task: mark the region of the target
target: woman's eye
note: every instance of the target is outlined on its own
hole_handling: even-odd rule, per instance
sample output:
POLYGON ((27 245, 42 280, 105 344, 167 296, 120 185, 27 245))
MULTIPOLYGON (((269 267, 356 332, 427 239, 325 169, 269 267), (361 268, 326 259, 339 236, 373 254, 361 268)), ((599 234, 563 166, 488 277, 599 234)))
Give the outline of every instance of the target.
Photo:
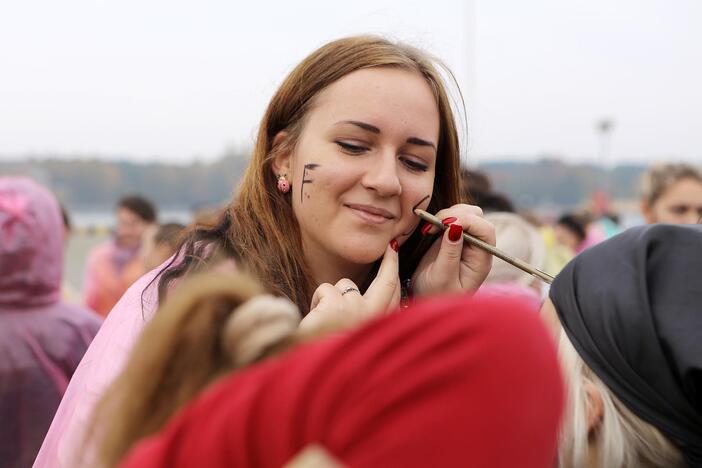
POLYGON ((678 215, 683 215, 688 211, 688 207, 685 205, 675 205, 670 208, 671 212, 678 215))
POLYGON ((401 160, 410 170, 414 171, 418 171, 425 172, 429 169, 427 165, 411 159, 405 158, 401 158, 401 160))
POLYGON ((360 154, 368 150, 368 148, 362 146, 356 145, 341 141, 334 142, 344 151, 351 154, 360 154))

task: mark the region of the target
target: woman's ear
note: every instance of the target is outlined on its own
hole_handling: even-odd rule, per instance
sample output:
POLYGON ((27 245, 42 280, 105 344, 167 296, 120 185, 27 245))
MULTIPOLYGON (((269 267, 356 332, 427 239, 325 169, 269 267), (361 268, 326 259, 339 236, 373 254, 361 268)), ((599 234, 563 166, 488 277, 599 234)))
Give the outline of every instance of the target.
POLYGON ((275 135, 272 145, 271 151, 273 158, 270 164, 276 178, 281 175, 285 175, 289 181, 292 179, 292 166, 291 162, 292 154, 292 149, 290 143, 290 134, 284 130, 275 135))
POLYGON ((604 405, 602 396, 598 388, 590 381, 586 380, 584 383, 584 388, 587 398, 586 407, 586 411, 588 434, 592 434, 594 430, 598 428, 602 422, 603 416, 604 405))
POLYGON ((655 222, 653 214, 653 210, 651 204, 646 200, 642 200, 640 206, 640 210, 643 217, 647 224, 651 224, 655 222))

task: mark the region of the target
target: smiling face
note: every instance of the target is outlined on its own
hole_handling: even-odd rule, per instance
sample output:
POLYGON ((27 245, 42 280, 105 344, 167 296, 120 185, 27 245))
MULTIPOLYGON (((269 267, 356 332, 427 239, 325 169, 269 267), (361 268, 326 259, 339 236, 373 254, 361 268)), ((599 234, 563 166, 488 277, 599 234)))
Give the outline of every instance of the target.
POLYGON ((435 98, 428 84, 419 73, 393 68, 378 67, 355 71, 332 84, 317 96, 311 109, 305 117, 304 125, 296 145, 291 154, 277 158, 273 165, 275 171, 286 175, 292 186, 292 203, 295 216, 299 224, 305 256, 312 265, 322 262, 344 266, 368 265, 380 258, 391 240, 396 238, 401 245, 420 222, 412 209, 417 205, 423 209, 429 204, 435 175, 436 151, 439 135, 439 113, 435 98))

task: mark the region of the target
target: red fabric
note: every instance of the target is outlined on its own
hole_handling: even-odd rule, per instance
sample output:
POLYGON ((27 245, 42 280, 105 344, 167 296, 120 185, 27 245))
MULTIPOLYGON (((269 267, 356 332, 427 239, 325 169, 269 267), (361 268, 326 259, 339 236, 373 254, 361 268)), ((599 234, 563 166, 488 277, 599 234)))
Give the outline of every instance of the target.
POLYGON ((424 302, 407 311, 381 318, 356 331, 321 340, 222 380, 210 388, 175 417, 162 432, 139 443, 123 462, 122 468, 153 467, 280 467, 311 443, 319 443, 341 462, 353 467, 424 467, 428 466, 545 467, 554 465, 557 432, 564 396, 555 349, 538 317, 516 300, 490 299, 477 301, 464 297, 450 297, 424 302))

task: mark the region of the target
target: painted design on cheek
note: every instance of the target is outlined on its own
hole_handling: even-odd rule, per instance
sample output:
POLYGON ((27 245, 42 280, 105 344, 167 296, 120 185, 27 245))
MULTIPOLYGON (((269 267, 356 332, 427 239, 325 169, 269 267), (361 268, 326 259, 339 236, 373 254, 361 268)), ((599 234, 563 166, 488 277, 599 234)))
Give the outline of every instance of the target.
POLYGON ((301 186, 300 189, 300 194, 301 204, 303 201, 304 187, 305 183, 312 183, 314 179, 308 179, 307 176, 307 171, 309 170, 311 171, 319 167, 319 164, 313 163, 308 163, 310 164, 305 164, 304 167, 301 186))
MULTIPOLYGON (((431 195, 427 195, 412 207, 412 212, 414 215, 414 210, 418 208, 424 202, 431 197, 431 195)), ((416 227, 415 225, 409 232, 402 234, 402 236, 410 236, 416 227)))
POLYGON ((423 198, 416 204, 413 206, 412 210, 413 214, 415 209, 416 210, 419 206, 421 204, 425 201, 431 197, 431 195, 428 195, 423 198))

